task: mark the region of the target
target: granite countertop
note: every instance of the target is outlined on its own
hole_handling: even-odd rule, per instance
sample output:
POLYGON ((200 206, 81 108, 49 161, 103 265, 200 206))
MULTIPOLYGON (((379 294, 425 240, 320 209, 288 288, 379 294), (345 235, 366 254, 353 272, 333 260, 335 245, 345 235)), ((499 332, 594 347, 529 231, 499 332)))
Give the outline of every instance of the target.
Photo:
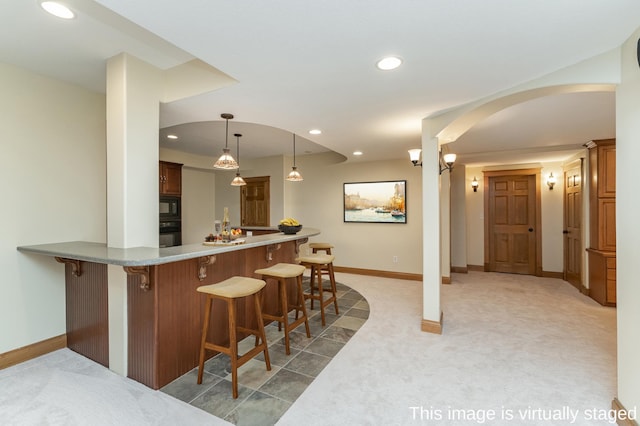
POLYGON ((80 241, 64 242, 23 246, 16 247, 21 252, 73 259, 98 263, 125 266, 138 266, 155 265, 185 260, 205 256, 297 240, 318 235, 320 230, 312 228, 303 228, 299 233, 292 235, 286 235, 281 232, 243 238, 246 243, 227 246, 206 246, 201 243, 162 248, 143 247, 125 248, 127 249, 109 247, 104 243, 80 241))

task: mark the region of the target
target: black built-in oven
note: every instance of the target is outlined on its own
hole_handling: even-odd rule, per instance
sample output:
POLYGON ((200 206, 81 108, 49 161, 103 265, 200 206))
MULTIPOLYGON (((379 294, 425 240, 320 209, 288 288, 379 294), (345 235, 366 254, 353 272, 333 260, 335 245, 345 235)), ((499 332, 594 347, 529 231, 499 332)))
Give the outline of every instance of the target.
POLYGON ((160 196, 159 203, 159 247, 167 247, 182 245, 181 236, 181 198, 173 196, 160 196))
POLYGON ((168 247, 181 245, 181 221, 177 220, 165 221, 160 220, 159 247, 168 247))

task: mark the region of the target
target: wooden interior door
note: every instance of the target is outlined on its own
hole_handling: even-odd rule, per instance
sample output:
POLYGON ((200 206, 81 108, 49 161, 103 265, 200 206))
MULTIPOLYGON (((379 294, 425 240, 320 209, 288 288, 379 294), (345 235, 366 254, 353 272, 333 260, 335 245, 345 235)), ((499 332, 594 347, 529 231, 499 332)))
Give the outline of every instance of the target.
POLYGON ((582 248, 582 215, 583 207, 582 184, 583 180, 582 169, 582 159, 565 166, 564 177, 564 228, 563 232, 564 236, 564 279, 580 290, 582 287, 582 260, 584 252, 582 248))
POLYGON ((485 175, 485 182, 487 190, 485 241, 485 269, 489 271, 534 275, 538 275, 538 240, 540 231, 538 227, 536 174, 501 174, 490 176, 485 175))
POLYGON ((241 193, 241 226, 270 226, 270 176, 258 177, 244 178, 246 185, 242 186, 241 193))

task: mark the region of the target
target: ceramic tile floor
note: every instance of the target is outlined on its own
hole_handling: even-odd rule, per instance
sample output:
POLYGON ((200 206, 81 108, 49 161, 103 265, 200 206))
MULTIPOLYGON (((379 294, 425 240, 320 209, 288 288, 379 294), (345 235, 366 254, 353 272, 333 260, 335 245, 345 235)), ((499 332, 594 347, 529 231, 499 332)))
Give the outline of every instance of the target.
MULTIPOLYGON (((285 355, 284 334, 278 331, 277 323, 271 323, 265 327, 272 370, 266 371, 262 353, 238 369, 238 398, 234 400, 231 394, 230 358, 222 353, 205 362, 205 372, 202 385, 196 384, 197 367, 164 387, 161 391, 236 425, 274 425, 286 411, 364 323, 369 316, 369 305, 360 293, 337 282, 338 306, 340 314, 336 315, 332 304, 325 309, 326 326, 322 328, 320 313, 316 300, 314 311, 310 309, 308 300, 307 305, 311 337, 307 339, 303 324, 290 334, 290 355, 285 355)), ((254 337, 250 336, 239 343, 239 353, 245 353, 254 343, 254 337)), ((304 282, 306 292, 308 288, 308 277, 304 282)))

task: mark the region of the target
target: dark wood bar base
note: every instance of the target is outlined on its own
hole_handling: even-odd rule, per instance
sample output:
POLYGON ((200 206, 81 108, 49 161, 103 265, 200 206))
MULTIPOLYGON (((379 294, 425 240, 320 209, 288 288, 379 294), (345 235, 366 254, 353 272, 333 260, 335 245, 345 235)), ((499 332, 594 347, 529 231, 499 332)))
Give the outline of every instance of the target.
MULTIPOLYGON (((127 273, 128 377, 155 389, 159 389, 197 366, 205 299, 195 288, 216 283, 235 275, 260 278, 254 274, 255 269, 268 267, 278 263, 294 263, 299 245, 307 238, 199 257, 185 260, 142 267, 124 267, 127 273)), ((68 347, 73 350, 105 366, 109 367, 108 288, 107 265, 83 261, 77 264, 66 262, 67 325, 68 347)), ((226 326, 227 309, 225 304, 214 301, 208 340, 221 344, 227 344, 229 336, 226 326)), ((237 309, 238 323, 249 328, 256 328, 255 307, 239 303, 237 309)), ((277 313, 277 283, 268 283, 265 289, 264 312, 277 313)), ((295 286, 291 285, 289 298, 295 296, 295 286)))
MULTIPOLYGON (((216 283, 233 276, 259 277, 254 274, 254 270, 282 262, 294 262, 296 255, 296 241, 278 244, 279 248, 275 249, 265 246, 230 252, 215 255, 215 261, 205 265, 206 271, 199 277, 198 271, 202 264, 198 258, 189 260, 158 265, 150 267, 150 291, 141 290, 138 280, 130 275, 128 282, 128 376, 154 389, 160 388, 197 366, 205 299, 196 289, 200 286, 216 283), (268 252, 272 260, 267 262, 268 252)), ((228 330, 225 326, 228 314, 226 305, 215 299, 207 340, 223 345, 228 343, 228 330)), ((250 328, 257 328, 254 306, 246 306, 249 301, 237 305, 238 324, 250 328)), ((264 311, 277 312, 277 286, 272 283, 265 288, 264 311)))
POLYGON ((108 307, 108 286, 107 265, 95 263, 77 261, 78 265, 72 262, 65 262, 65 277, 66 325, 67 347, 72 350, 104 366, 109 368, 109 330, 108 307))

